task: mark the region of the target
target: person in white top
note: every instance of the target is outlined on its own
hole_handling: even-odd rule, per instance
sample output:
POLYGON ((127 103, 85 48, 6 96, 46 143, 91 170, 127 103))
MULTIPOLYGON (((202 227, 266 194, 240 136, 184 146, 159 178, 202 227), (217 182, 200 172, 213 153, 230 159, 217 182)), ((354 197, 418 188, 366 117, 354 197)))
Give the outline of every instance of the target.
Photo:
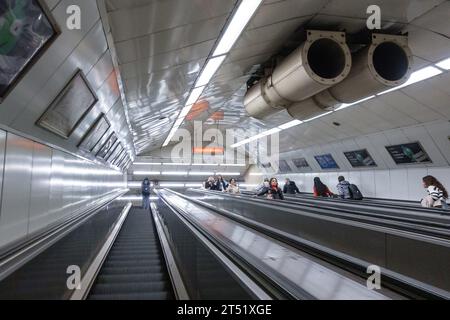
POLYGON ((229 182, 228 189, 227 187, 226 192, 233 193, 231 194, 236 194, 240 193, 240 191, 236 181, 233 177, 229 182))
POLYGON ((446 202, 448 198, 448 193, 444 186, 434 177, 430 175, 423 177, 423 186, 427 189, 428 195, 422 199, 421 203, 423 207, 430 207, 448 209, 448 205, 446 202))

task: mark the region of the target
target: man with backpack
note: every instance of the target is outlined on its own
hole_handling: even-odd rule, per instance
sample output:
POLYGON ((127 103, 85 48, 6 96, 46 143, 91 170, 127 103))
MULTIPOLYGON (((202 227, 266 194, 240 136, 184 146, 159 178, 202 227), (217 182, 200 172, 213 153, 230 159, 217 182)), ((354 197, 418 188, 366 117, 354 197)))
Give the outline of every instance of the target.
POLYGON ((348 181, 347 182, 343 176, 339 176, 338 179, 339 182, 337 186, 338 193, 341 198, 344 199, 362 200, 363 198, 362 194, 359 189, 355 184, 350 184, 348 181))

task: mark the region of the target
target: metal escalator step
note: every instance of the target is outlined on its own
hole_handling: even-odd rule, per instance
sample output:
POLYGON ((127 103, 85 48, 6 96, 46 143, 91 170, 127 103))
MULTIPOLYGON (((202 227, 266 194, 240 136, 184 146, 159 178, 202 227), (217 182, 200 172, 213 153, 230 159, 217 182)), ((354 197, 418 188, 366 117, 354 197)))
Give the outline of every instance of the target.
POLYGON ((148 260, 143 259, 139 260, 135 260, 115 261, 111 261, 107 260, 104 265, 106 268, 111 267, 119 267, 136 266, 140 266, 145 267, 145 266, 162 268, 160 260, 148 260))
POLYGON ((162 292, 167 291, 168 287, 167 281, 159 281, 155 282, 136 282, 104 283, 100 283, 95 286, 92 291, 92 294, 120 294, 125 293, 158 292, 162 292))
POLYGON ((124 275, 120 274, 112 274, 106 275, 106 274, 98 276, 97 283, 110 283, 112 282, 117 283, 128 282, 126 283, 138 282, 161 281, 169 281, 168 276, 164 273, 161 272, 157 273, 153 273, 131 274, 124 275))
POLYGON ((138 266, 130 266, 126 267, 125 266, 121 267, 108 267, 102 268, 101 273, 102 274, 127 274, 146 273, 150 273, 159 272, 163 271, 161 266, 144 266, 146 267, 138 266))
POLYGON ((90 294, 89 299, 94 300, 167 300, 172 298, 171 294, 168 292, 164 291, 162 292, 156 292, 138 293, 116 294, 91 295, 90 294))

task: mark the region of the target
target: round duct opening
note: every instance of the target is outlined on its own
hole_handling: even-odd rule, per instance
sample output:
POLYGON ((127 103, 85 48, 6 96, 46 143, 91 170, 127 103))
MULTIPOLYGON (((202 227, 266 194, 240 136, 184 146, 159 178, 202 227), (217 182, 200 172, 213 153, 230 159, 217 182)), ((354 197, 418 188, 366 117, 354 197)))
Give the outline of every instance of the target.
POLYGON ((409 60, 407 54, 404 49, 397 44, 393 42, 383 42, 378 45, 373 52, 373 65, 375 70, 379 76, 389 81, 399 81, 407 74, 409 66, 409 60))
POLYGON ((342 46, 335 41, 327 38, 323 38, 315 41, 309 47, 307 55, 308 63, 312 71, 318 76, 324 79, 332 79, 338 77, 344 70, 346 66, 346 56, 342 46))

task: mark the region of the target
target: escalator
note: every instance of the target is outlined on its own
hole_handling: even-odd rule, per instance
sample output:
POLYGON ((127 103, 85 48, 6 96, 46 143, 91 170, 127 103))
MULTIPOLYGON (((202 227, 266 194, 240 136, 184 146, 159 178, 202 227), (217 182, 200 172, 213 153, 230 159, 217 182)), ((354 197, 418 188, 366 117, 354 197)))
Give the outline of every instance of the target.
POLYGON ((133 207, 130 211, 101 269, 89 294, 88 299, 95 300, 126 300, 130 299, 137 300, 167 300, 174 299, 174 295, 162 251, 153 220, 149 211, 135 207, 133 207))

